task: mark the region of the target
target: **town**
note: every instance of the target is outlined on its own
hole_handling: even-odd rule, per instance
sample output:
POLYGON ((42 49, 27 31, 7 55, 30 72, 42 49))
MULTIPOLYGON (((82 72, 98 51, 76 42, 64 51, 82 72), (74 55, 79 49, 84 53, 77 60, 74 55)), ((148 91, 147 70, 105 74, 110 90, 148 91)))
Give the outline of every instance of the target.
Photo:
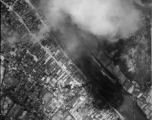
MULTIPOLYGON (((90 91, 92 86, 89 79, 61 47, 56 40, 55 36, 47 31, 43 32, 42 29, 45 29, 46 25, 41 16, 33 4, 28 0, 1 0, 1 43, 0 58, 1 62, 0 67, 1 67, 0 94, 1 108, 0 119, 3 120, 73 120, 117 120, 124 119, 122 115, 115 109, 100 95, 100 100, 94 102, 94 100, 88 91, 90 91), (97 108, 101 105, 100 109, 97 108)), ((138 106, 141 108, 146 115, 148 119, 152 119, 152 86, 148 91, 144 93, 141 91, 139 85, 134 81, 130 81, 121 71, 118 66, 113 64, 113 62, 109 59, 113 55, 102 51, 101 54, 93 53, 93 58, 99 60, 99 64, 106 68, 112 75, 118 78, 119 82, 127 92, 137 99, 138 106)), ((117 82, 111 79, 113 83, 117 82)))

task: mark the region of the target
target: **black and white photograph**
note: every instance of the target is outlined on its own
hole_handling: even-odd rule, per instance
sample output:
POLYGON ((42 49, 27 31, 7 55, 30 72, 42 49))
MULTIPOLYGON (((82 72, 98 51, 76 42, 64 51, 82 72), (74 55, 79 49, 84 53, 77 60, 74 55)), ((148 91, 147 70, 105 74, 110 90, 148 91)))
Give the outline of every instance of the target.
POLYGON ((0 0, 1 12, 0 64, 0 120, 152 120, 152 41, 152 0, 0 0))

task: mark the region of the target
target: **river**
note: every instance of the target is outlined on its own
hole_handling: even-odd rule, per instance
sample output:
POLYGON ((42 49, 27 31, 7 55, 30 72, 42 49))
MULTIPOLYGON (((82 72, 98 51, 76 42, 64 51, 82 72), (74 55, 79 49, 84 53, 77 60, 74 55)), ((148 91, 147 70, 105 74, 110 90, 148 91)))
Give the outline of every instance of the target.
POLYGON ((120 108, 117 109, 122 115, 123 116, 128 120, 147 120, 146 117, 146 116, 139 107, 136 102, 137 101, 133 101, 135 100, 129 95, 124 95, 124 101, 122 105, 121 104, 120 108))

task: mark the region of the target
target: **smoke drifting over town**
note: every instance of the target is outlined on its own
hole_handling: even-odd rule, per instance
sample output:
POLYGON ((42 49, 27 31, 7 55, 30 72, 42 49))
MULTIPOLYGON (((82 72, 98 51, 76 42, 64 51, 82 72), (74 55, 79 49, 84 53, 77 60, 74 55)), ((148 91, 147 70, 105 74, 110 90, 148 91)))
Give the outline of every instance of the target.
POLYGON ((48 0, 47 3, 46 7, 45 14, 49 27, 54 30, 59 30, 64 24, 67 20, 70 20, 71 24, 75 25, 76 26, 83 31, 90 33, 100 38, 100 37, 104 37, 108 39, 109 41, 114 42, 118 39, 114 39, 116 38, 126 38, 135 33, 139 28, 141 20, 141 14, 139 10, 134 6, 134 1, 132 0, 48 0))

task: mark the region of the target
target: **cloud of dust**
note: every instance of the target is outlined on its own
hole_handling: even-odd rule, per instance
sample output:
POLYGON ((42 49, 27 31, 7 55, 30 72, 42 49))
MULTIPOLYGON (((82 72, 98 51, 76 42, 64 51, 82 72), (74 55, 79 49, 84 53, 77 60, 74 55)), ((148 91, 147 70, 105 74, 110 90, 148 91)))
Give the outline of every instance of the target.
POLYGON ((135 33, 139 28, 141 19, 141 15, 140 11, 136 9, 134 5, 134 1, 132 0, 48 0, 45 11, 46 18, 48 23, 49 23, 50 28, 55 30, 60 29, 60 26, 68 19, 66 18, 70 18, 72 24, 77 25, 77 27, 81 29, 82 30, 97 36, 100 38, 101 37, 107 37, 108 40, 112 42, 116 41, 116 39, 115 38, 119 36, 119 38, 126 38, 135 33))

